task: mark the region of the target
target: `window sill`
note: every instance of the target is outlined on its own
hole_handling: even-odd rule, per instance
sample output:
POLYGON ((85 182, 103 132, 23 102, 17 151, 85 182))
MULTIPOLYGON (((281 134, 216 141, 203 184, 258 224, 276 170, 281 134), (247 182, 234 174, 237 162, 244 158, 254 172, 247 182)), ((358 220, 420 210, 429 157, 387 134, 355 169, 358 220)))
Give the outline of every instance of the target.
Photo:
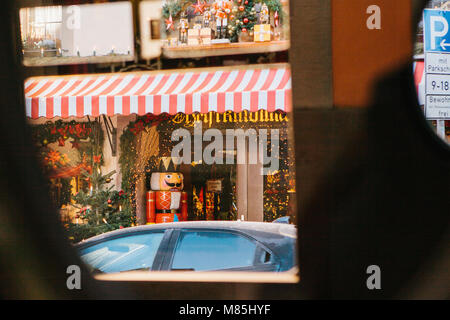
POLYGON ((104 281, 122 281, 131 282, 135 281, 156 282, 206 282, 229 283, 290 283, 290 284, 299 282, 300 278, 298 274, 298 269, 295 268, 290 271, 277 273, 259 272, 201 272, 185 271, 181 272, 167 271, 156 271, 152 272, 140 271, 135 271, 122 273, 100 274, 93 275, 95 280, 104 281))

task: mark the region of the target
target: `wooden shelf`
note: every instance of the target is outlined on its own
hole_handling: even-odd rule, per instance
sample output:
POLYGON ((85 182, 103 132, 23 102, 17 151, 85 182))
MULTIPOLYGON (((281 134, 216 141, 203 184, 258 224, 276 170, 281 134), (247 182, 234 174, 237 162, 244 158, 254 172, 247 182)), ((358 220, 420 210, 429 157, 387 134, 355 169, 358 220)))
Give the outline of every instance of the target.
POLYGON ((279 40, 281 41, 261 42, 245 42, 221 44, 201 45, 191 46, 183 45, 175 47, 163 47, 163 56, 167 58, 195 58, 226 55, 249 54, 260 53, 275 52, 288 50, 290 46, 289 40, 279 40))

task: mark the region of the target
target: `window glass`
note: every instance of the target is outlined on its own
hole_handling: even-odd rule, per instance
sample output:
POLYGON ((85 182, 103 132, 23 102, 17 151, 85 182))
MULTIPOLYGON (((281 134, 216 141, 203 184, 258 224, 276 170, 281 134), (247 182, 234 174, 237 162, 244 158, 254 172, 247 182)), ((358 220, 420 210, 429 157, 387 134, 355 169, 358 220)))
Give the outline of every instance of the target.
MULTIPOLYGON (((51 201, 59 211, 61 220, 71 242, 75 244, 97 235, 134 226, 138 232, 154 232, 167 229, 167 224, 185 230, 205 230, 201 236, 183 236, 179 245, 186 249, 176 252, 174 269, 210 270, 248 267, 252 270, 283 271, 284 261, 293 257, 292 239, 282 239, 287 234, 296 233, 296 184, 292 108, 292 78, 289 60, 289 1, 237 0, 226 1, 212 0, 153 0, 88 4, 81 1, 76 7, 65 1, 60 6, 19 9, 22 39, 32 47, 24 48, 25 70, 30 76, 24 83, 25 108, 33 139, 38 150, 51 201), (269 251, 266 255, 249 240, 257 230, 262 232, 256 241, 269 251), (49 48, 36 45, 42 39, 51 39, 56 46, 49 48), (127 41, 131 39, 138 43, 135 56, 132 43, 128 52, 127 41), (129 39, 116 32, 117 28, 133 34, 129 39), (140 21, 130 21, 131 12, 137 12, 140 21), (44 66, 53 63, 74 63, 69 66, 44 66), (189 257, 195 257, 198 265, 189 265, 189 257), (229 234, 229 230, 236 230, 245 237, 229 234), (291 224, 282 231, 279 223, 291 224), (187 19, 186 30, 178 27, 187 19), (228 12, 220 13, 224 6, 230 7, 228 12), (93 13, 96 20, 85 19, 93 13), (133 61, 121 59, 133 55, 133 61), (115 19, 118 10, 121 14, 120 19, 115 19)), ((83 258, 94 268, 104 272, 150 268, 160 239, 156 236, 154 245, 123 239, 120 246, 107 242, 83 251, 83 258)))
POLYGON ((151 269, 156 254, 164 234, 162 231, 155 233, 150 233, 139 235, 129 236, 103 242, 81 250, 80 254, 83 261, 94 270, 100 271, 106 273, 119 272, 132 270, 151 269))
POLYGON ((414 49, 414 62, 413 69, 419 104, 424 114, 429 125, 443 141, 450 143, 450 31, 450 2, 442 0, 433 0, 428 2, 423 13, 422 19, 417 27, 416 43, 414 49))
POLYGON ((285 0, 169 0, 156 1, 140 1, 140 27, 143 58, 150 58, 161 53, 166 57, 171 59, 182 58, 190 58, 238 54, 277 52, 287 50, 290 44, 289 37, 289 1, 285 0), (157 44, 162 48, 154 49, 157 44), (154 20, 160 20, 157 25, 154 20))
POLYGON ((23 63, 28 66, 36 66, 87 63, 121 62, 133 59, 134 53, 132 7, 130 2, 124 1, 123 2, 92 4, 81 4, 62 6, 32 7, 20 9, 20 17, 23 63))
POLYGON ((253 265, 255 256, 256 246, 255 242, 237 234, 224 232, 211 232, 199 231, 197 232, 182 232, 177 244, 174 255, 171 270, 177 269, 202 271, 226 269, 231 268, 248 267, 253 265))

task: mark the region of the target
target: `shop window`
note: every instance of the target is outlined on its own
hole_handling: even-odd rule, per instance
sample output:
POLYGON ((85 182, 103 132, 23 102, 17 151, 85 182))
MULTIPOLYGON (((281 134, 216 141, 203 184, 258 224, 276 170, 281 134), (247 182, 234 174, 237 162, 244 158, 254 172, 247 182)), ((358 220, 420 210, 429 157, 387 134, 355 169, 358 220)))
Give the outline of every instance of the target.
POLYGON ((142 54, 144 58, 152 57, 155 49, 151 46, 156 44, 155 40, 159 40, 163 55, 168 58, 188 58, 226 55, 284 51, 289 49, 289 2, 284 0, 227 0, 223 1, 211 0, 165 0, 161 1, 142 1, 140 7, 142 54), (158 12, 160 16, 159 24, 156 21, 158 12), (156 24, 160 29, 155 29, 156 24))
POLYGON ((132 8, 131 2, 122 2, 91 4, 79 4, 63 6, 29 7, 20 9, 20 20, 23 62, 26 66, 46 66, 66 64, 120 62, 132 60, 134 55, 132 8), (121 23, 117 24, 118 19, 121 23))
POLYGON ((114 1, 110 3, 28 8, 20 9, 22 40, 29 39, 36 29, 31 17, 40 16, 45 23, 59 23, 59 29, 38 36, 43 39, 50 35, 55 39, 57 56, 50 56, 44 47, 43 55, 34 57, 24 49, 24 64, 28 66, 74 63, 71 67, 46 68, 59 75, 29 77, 25 82, 25 106, 34 142, 38 148, 54 206, 59 209, 70 242, 76 244, 100 234, 106 234, 102 241, 88 248, 81 244, 81 257, 94 270, 106 273, 136 270, 233 270, 282 272, 294 268, 297 215, 294 145, 292 128, 291 73, 287 57, 288 41, 288 6, 286 1, 230 1, 229 23, 217 30, 217 21, 211 20, 208 26, 204 20, 205 11, 213 12, 213 1, 171 1, 140 1, 140 25, 147 28, 148 43, 142 41, 143 60, 133 53, 133 37, 119 37, 112 28, 104 29, 113 20, 107 13, 123 9, 122 32, 132 31, 131 2, 114 1), (86 15, 88 8, 106 19, 92 37, 96 40, 95 51, 90 36, 80 40, 79 48, 64 55, 65 46, 61 40, 68 22, 66 13, 86 15), (158 238, 163 234, 145 235, 110 239, 108 232, 133 227, 140 232, 167 232, 172 228, 179 229, 178 222, 187 222, 192 230, 198 224, 210 230, 181 233, 179 241, 158 238), (208 29, 210 43, 193 43, 192 32, 187 31, 185 40, 180 33, 174 46, 170 18, 176 31, 185 15, 191 31, 208 29), (114 52, 101 49, 98 43, 115 39, 114 52), (156 252, 162 242, 161 256, 171 255, 175 249, 172 266, 156 252), (282 246, 282 258, 270 246, 282 246), (256 33, 257 25, 263 25, 261 35, 256 33), (243 234, 230 232, 235 225, 243 234), (250 235, 256 232, 261 237, 257 240, 250 235), (163 21, 154 6, 162 10, 163 21), (143 54, 150 46, 153 53, 143 54), (134 62, 125 63, 132 55, 134 62), (143 19, 144 12, 152 14, 143 19))
POLYGON ((423 13, 423 18, 417 27, 417 33, 414 54, 414 64, 413 69, 419 104, 429 125, 443 141, 450 143, 450 51, 450 34, 448 30, 450 26, 450 2, 441 0, 433 0, 428 2, 423 13))

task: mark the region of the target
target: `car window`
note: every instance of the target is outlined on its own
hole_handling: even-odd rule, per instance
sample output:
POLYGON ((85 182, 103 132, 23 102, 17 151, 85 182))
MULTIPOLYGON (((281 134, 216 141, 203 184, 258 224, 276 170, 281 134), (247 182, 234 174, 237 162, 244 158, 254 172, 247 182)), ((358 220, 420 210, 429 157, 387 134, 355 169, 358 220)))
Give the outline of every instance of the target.
POLYGON ((243 236, 228 232, 210 231, 183 231, 180 235, 178 242, 176 246, 171 269, 203 271, 244 267, 248 267, 253 265, 256 250, 257 246, 255 242, 243 236))
POLYGON ((93 269, 101 272, 108 273, 142 269, 151 269, 153 261, 164 234, 163 232, 156 232, 140 235, 136 235, 118 238, 100 243, 81 250, 81 257, 84 262, 93 269))

